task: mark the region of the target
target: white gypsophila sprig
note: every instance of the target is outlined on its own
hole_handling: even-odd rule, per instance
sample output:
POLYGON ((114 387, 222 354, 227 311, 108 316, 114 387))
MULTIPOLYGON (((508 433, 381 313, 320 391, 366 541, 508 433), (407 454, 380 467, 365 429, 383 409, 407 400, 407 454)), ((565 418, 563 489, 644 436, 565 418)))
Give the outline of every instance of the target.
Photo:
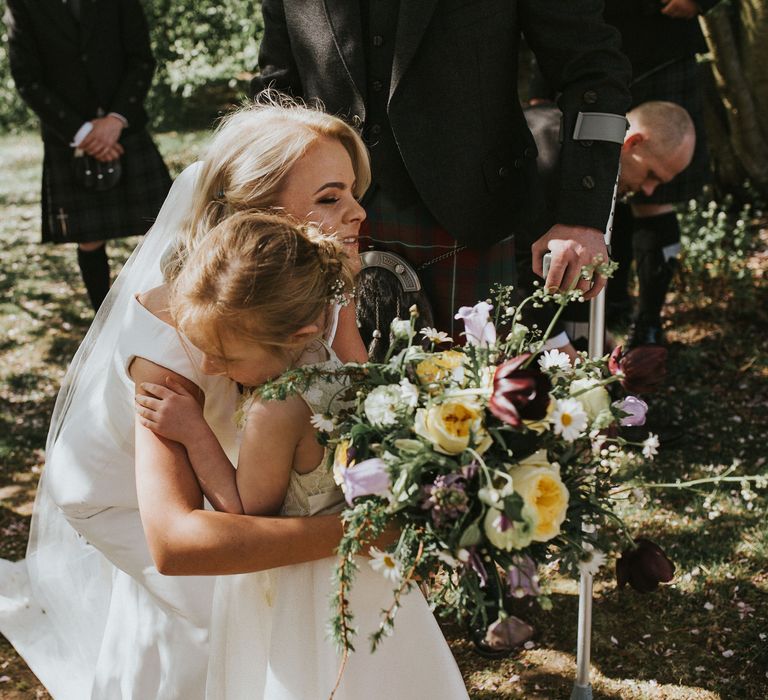
POLYGON ((652 460, 658 453, 658 449, 660 444, 658 436, 652 433, 650 433, 648 437, 643 441, 642 452, 643 456, 652 460))
POLYGON ((573 398, 567 398, 557 400, 550 419, 555 434, 560 435, 568 442, 572 442, 578 438, 587 427, 588 419, 581 402, 573 398))

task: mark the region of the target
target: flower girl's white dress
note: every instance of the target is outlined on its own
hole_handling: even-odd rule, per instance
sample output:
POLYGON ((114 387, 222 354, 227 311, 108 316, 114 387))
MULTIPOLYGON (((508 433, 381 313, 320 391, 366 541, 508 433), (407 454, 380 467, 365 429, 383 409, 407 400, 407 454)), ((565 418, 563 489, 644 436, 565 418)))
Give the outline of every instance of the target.
MULTIPOLYGON (((333 557, 258 573, 218 577, 215 589, 207 693, 208 700, 321 700, 329 696, 335 684, 341 658, 328 634, 331 611, 332 575, 339 562, 333 557)), ((468 697, 459 671, 443 635, 418 587, 403 597, 392 636, 384 639, 374 654, 369 651, 368 634, 377 629, 381 611, 391 605, 393 584, 371 568, 363 557, 349 597, 358 634, 354 639, 356 651, 351 654, 335 697, 339 700, 451 700, 468 697)), ((303 475, 293 471, 282 511, 283 515, 309 515, 339 511, 343 506, 343 497, 324 461, 313 471, 303 475)), ((327 411, 340 385, 318 381, 302 396, 313 413, 327 411)), ((338 363, 331 351, 331 363, 338 363)))

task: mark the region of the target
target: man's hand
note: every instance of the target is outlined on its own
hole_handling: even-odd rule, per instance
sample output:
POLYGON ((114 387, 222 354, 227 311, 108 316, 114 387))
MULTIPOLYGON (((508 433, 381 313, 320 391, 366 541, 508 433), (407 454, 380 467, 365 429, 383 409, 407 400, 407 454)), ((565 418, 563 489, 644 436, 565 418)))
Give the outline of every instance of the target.
MULTIPOLYGON (((552 252, 552 260, 545 283, 546 289, 568 289, 580 274, 582 267, 592 264, 597 257, 601 257, 605 263, 609 258, 603 232, 592 228, 556 224, 532 245, 533 272, 542 277, 542 259, 548 250, 552 252)), ((605 285, 606 279, 596 274, 591 281, 580 279, 574 288, 583 290, 585 299, 596 297, 605 285)))
POLYGON ((122 121, 115 116, 109 115, 102 118, 96 118, 91 121, 93 128, 78 147, 99 161, 105 162, 117 159, 125 151, 118 141, 124 125, 122 121))
POLYGON ((690 19, 696 17, 700 12, 700 8, 694 0, 662 0, 663 7, 661 13, 672 18, 683 19, 690 19))

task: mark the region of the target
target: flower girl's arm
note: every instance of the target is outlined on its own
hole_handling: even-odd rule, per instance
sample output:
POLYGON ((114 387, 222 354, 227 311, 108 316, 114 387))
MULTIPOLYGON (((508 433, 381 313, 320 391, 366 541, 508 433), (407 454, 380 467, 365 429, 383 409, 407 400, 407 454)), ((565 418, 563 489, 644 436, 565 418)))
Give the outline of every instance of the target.
POLYGON ((245 513, 251 515, 268 515, 278 513, 285 498, 298 444, 302 437, 310 427, 308 409, 302 398, 294 396, 282 401, 254 402, 249 409, 239 454, 236 479, 238 492, 245 513))
POLYGON ((184 445, 189 459, 205 495, 216 510, 232 513, 244 513, 238 493, 234 468, 203 415, 202 407, 203 397, 199 389, 188 380, 157 365, 138 357, 131 366, 131 375, 137 380, 135 401, 139 421, 143 426, 164 437, 184 445), (138 378, 147 372, 154 376, 159 372, 163 374, 163 384, 138 380, 138 378))

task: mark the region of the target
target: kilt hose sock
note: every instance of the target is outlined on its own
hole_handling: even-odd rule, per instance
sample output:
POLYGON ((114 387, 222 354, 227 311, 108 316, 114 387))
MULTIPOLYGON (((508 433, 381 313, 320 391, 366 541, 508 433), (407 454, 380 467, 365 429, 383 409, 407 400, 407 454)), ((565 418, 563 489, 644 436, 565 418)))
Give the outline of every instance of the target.
POLYGON ((675 211, 659 215, 636 219, 632 240, 639 288, 638 308, 636 322, 638 332, 649 327, 660 329, 662 308, 675 270, 680 246, 680 230, 675 211))
POLYGON ((93 309, 97 311, 108 292, 110 287, 110 269, 105 244, 94 250, 87 251, 78 246, 77 257, 82 277, 93 309))

